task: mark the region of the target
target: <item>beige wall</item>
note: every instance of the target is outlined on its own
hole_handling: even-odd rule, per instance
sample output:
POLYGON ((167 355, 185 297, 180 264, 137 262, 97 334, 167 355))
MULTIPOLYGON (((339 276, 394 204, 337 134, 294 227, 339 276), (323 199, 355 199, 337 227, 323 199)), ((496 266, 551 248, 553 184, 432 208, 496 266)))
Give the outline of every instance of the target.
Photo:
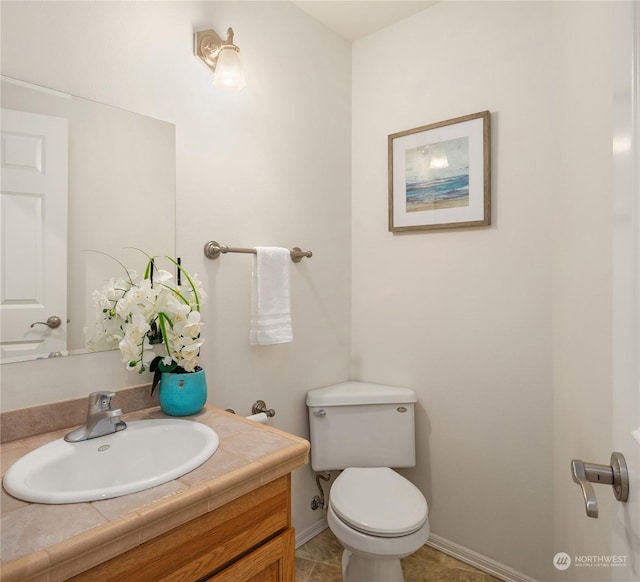
MULTIPOLYGON (((414 17, 353 44, 353 209, 352 376, 363 380, 395 382, 418 392, 418 466, 407 473, 428 496, 433 537, 481 554, 527 576, 546 581, 553 578, 552 557, 557 551, 606 553, 609 524, 586 519, 579 489, 570 479, 569 460, 585 451, 579 446, 585 430, 597 422, 604 435, 602 449, 610 445, 610 199, 605 186, 610 182, 610 30, 606 4, 531 2, 444 2, 414 17), (492 111, 493 224, 486 228, 394 234, 387 233, 386 136, 391 133, 487 109, 492 111)), ((608 459, 608 452, 585 450, 595 458, 608 459)), ((574 569, 561 579, 584 574, 574 569)))
MULTIPOLYGON (((349 378, 350 242, 350 46, 288 2, 68 2, 2 2, 2 73, 175 123, 177 172, 177 251, 187 269, 200 275, 209 296, 204 312, 206 341, 202 361, 207 373, 210 404, 248 414, 252 403, 260 397, 278 412, 273 425, 305 437, 308 431, 304 401, 306 390, 349 378), (206 241, 213 239, 234 246, 272 245, 312 249, 314 257, 291 267, 291 280, 294 340, 291 345, 248 347, 252 257, 232 254, 212 263, 201 252, 206 241), (229 25, 234 28, 249 85, 239 94, 223 94, 212 87, 212 77, 192 55, 193 31, 214 27, 222 36, 229 25)), ((116 352, 1 367, 4 410, 83 395, 97 389, 114 389, 141 383, 144 377, 125 372, 116 352)), ((308 506, 316 490, 310 468, 297 471, 294 480, 294 523, 301 533, 319 518, 308 506)), ((151 213, 160 211, 149 197, 151 213)))

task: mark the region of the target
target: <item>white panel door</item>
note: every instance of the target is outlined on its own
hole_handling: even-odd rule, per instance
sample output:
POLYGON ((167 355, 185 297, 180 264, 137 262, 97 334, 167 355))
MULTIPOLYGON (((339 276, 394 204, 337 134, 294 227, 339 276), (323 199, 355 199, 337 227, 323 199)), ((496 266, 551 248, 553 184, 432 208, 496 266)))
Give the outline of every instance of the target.
POLYGON ((625 504, 615 504, 616 514, 613 522, 612 553, 620 562, 612 570, 612 580, 619 582, 640 581, 640 443, 633 438, 632 431, 640 427, 640 182, 640 4, 628 2, 616 3, 615 37, 616 75, 614 102, 614 237, 614 336, 613 357, 614 371, 613 394, 613 450, 622 452, 625 456, 630 478, 629 499, 625 504))
POLYGON ((0 312, 1 320, 0 355, 3 362, 30 359, 66 351, 67 211, 68 142, 68 124, 66 119, 12 110, 2 109, 1 126, 1 211, 0 312), (37 322, 46 322, 52 315, 60 318, 61 324, 55 329, 37 322))

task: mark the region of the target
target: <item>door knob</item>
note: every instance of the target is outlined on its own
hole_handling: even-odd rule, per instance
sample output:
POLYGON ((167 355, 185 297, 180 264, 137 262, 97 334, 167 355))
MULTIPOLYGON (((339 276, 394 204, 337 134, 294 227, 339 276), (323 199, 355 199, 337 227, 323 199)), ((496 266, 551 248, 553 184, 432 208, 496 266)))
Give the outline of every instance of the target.
POLYGON ((36 325, 45 325, 53 330, 61 326, 62 321, 60 317, 54 315, 49 317, 45 322, 35 322, 30 325, 31 329, 36 325))
POLYGON ((619 501, 624 502, 628 501, 629 487, 629 480, 626 462, 622 453, 615 452, 611 454, 610 465, 604 465, 588 463, 575 459, 571 461, 572 480, 581 486, 585 504, 587 517, 598 518, 598 507, 594 489, 591 483, 607 484, 612 485, 615 498, 619 501))

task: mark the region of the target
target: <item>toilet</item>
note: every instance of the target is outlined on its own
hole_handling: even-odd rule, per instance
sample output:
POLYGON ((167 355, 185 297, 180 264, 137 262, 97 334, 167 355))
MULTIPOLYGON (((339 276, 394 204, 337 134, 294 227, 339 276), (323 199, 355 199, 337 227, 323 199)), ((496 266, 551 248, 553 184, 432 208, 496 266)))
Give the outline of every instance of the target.
POLYGON ((361 382, 347 382, 309 391, 306 400, 309 413, 312 469, 317 472, 342 470, 330 489, 327 511, 328 526, 344 548, 342 559, 343 582, 404 582, 400 559, 417 551, 429 538, 428 505, 422 493, 408 480, 391 468, 415 467, 415 424, 414 417, 415 393, 409 389, 361 382))

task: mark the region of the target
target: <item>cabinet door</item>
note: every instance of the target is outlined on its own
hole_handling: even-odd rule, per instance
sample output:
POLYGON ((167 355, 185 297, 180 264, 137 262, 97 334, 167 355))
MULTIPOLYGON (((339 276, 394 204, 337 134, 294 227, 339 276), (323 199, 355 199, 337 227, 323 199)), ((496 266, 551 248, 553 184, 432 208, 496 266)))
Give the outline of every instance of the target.
POLYGON ((295 578, 295 544, 294 529, 290 528, 209 579, 210 582, 293 582, 295 578))
MULTIPOLYGON (((252 555, 260 549, 265 540, 274 540, 290 528, 290 475, 286 475, 238 498, 216 509, 146 542, 73 578, 71 582, 191 582, 204 579, 212 572, 224 572, 225 564, 235 563, 238 557, 252 555)), ((245 582, 251 578, 237 577, 232 582, 245 582)), ((294 554, 294 542, 291 542, 292 550, 294 554)))

